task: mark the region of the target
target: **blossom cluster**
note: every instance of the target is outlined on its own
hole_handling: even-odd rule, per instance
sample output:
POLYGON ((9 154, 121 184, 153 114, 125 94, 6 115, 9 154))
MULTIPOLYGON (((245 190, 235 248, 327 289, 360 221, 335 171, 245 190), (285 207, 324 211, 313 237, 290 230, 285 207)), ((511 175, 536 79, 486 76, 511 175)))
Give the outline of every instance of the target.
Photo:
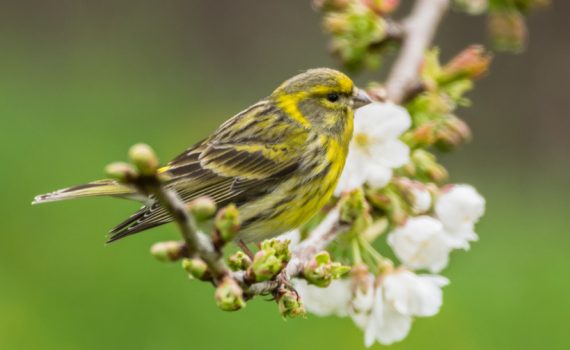
MULTIPOLYGON (((366 346, 370 346, 375 342, 390 344, 404 339, 409 332, 414 317, 428 317, 437 314, 442 304, 442 288, 450 281, 438 274, 448 265, 450 253, 457 249, 468 250, 471 242, 478 239, 474 226, 484 213, 485 200, 472 186, 465 184, 444 184, 441 177, 436 178, 440 183, 433 182, 435 178, 412 176, 409 167, 441 167, 434 162, 429 164, 414 157, 414 152, 422 151, 412 139, 405 140, 405 135, 419 128, 406 108, 387 102, 375 102, 356 111, 354 132, 346 164, 335 192, 341 201, 362 201, 360 215, 366 217, 343 237, 345 245, 351 245, 353 251, 351 275, 347 278, 333 281, 328 288, 321 288, 302 279, 296 280, 295 286, 308 312, 321 316, 350 317, 358 328, 363 329, 366 346), (375 242, 383 234, 392 252, 380 252, 375 247, 375 242), (395 261, 388 259, 388 255, 396 257, 395 261)), ((290 233, 288 239, 295 235, 290 233)))

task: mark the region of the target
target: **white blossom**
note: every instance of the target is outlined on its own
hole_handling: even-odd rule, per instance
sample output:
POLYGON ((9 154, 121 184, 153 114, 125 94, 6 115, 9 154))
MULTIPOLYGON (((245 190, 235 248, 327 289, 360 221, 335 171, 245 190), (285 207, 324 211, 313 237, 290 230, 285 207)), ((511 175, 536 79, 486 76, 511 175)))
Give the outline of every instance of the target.
POLYGON ((384 299, 399 312, 405 315, 428 317, 436 315, 442 304, 442 293, 441 288, 449 283, 447 279, 441 276, 435 275, 417 275, 410 271, 406 270, 400 270, 386 276, 383 282, 384 295, 384 299))
POLYGON ((367 183, 371 186, 380 188, 386 185, 392 177, 392 169, 402 166, 409 161, 409 148, 398 138, 411 126, 411 119, 406 109, 400 106, 390 103, 372 103, 357 110, 355 114, 354 131, 345 166, 334 194, 339 195, 343 192, 357 188, 367 183))
POLYGON ((474 231, 474 226, 483 214, 485 210, 485 199, 470 185, 461 184, 459 185, 454 185, 448 190, 439 196, 435 204, 435 212, 438 219, 442 222, 446 235, 446 239, 450 247, 468 249, 470 241, 475 241, 479 238, 474 231))
POLYGON ((329 286, 325 288, 309 285, 304 279, 295 279, 294 286, 306 308, 309 312, 319 316, 330 316, 328 315, 344 316, 348 315, 349 307, 352 298, 351 283, 349 280, 333 280, 329 286))
POLYGON ((384 277, 382 285, 376 288, 374 294, 374 301, 370 310, 367 314, 361 314, 354 320, 357 325, 365 331, 365 345, 369 347, 376 341, 382 344, 387 345, 403 340, 410 331, 413 317, 418 316, 423 317, 436 315, 442 304, 442 287, 448 284, 448 279, 435 275, 417 275, 407 270, 396 270, 384 277))
POLYGON ((365 346, 369 347, 373 345, 376 341, 384 345, 388 345, 403 340, 410 331, 412 322, 412 317, 398 312, 393 306, 387 303, 384 298, 384 293, 382 288, 377 288, 375 294, 375 302, 367 324, 363 327, 365 340, 365 346))
POLYGON ((431 208, 432 200, 430 192, 424 187, 413 186, 411 189, 412 199, 413 204, 412 205, 412 210, 417 214, 425 213, 431 208))
POLYGON ((370 273, 364 283, 360 283, 356 286, 353 286, 353 296, 350 305, 349 313, 356 325, 362 328, 367 324, 370 311, 374 305, 375 297, 375 277, 370 273))
POLYGON ((421 216, 409 218, 404 225, 395 229, 388 235, 387 242, 394 251, 399 260, 406 266, 413 269, 427 269, 433 273, 438 272, 447 266, 449 255, 451 249, 448 243, 442 223, 436 219, 429 216, 421 216))

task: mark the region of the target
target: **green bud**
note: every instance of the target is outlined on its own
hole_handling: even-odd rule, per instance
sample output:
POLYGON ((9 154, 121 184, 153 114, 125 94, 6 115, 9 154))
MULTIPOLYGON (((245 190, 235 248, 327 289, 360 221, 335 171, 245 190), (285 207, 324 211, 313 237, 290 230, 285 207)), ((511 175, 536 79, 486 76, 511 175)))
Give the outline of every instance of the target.
POLYGON ((303 272, 303 277, 310 283, 320 287, 327 287, 331 283, 333 279, 337 279, 351 270, 351 266, 344 266, 339 263, 332 262, 329 253, 325 251, 322 251, 314 256, 305 266, 303 272))
POLYGON ((348 24, 347 18, 344 14, 334 13, 330 13, 325 16, 323 20, 323 25, 326 31, 335 34, 341 34, 348 30, 349 22, 348 24))
POLYGON ((164 262, 175 261, 179 260, 184 257, 187 252, 187 249, 185 243, 180 241, 167 241, 163 242, 160 242, 153 244, 150 251, 153 256, 157 259, 164 262))
POLYGON ((131 147, 129 151, 129 156, 131 160, 138 170, 141 175, 146 176, 150 176, 155 174, 159 166, 159 162, 157 157, 153 149, 149 146, 143 143, 139 143, 131 147))
POLYGON ((361 0, 363 4, 373 11, 379 15, 384 15, 389 14, 396 10, 399 4, 399 0, 361 0))
POLYGON ((214 200, 209 197, 205 196, 204 197, 200 197, 192 201, 187 205, 189 210, 194 216, 197 221, 203 221, 207 220, 211 218, 215 215, 216 211, 216 204, 214 200))
POLYGON ((190 259, 182 259, 182 267, 194 278, 205 281, 206 280, 211 280, 211 275, 208 269, 207 265, 202 259, 196 258, 190 259))
POLYGON ((484 47, 477 45, 471 45, 456 56, 448 63, 444 66, 438 81, 441 84, 460 79, 477 79, 483 76, 488 71, 492 58, 491 54, 485 51, 484 47))
POLYGON ((278 304, 280 313, 283 318, 293 318, 306 315, 306 311, 300 299, 296 293, 288 289, 284 289, 278 297, 278 304))
POLYGON ((313 0, 313 5, 316 9, 324 11, 341 11, 346 9, 350 4, 351 0, 313 0))
POLYGON ((272 252, 278 259, 286 263, 291 259, 291 253, 289 249, 290 240, 271 239, 263 241, 261 245, 261 249, 268 252, 272 252))
POLYGON ((228 242, 234 239, 239 230, 240 225, 239 216, 239 212, 237 208, 233 203, 224 208, 219 211, 216 217, 214 225, 220 236, 223 242, 228 242))
POLYGON ((369 206, 366 201, 364 193, 362 189, 356 189, 352 191, 347 193, 341 198, 340 203, 340 220, 347 223, 351 223, 355 221, 360 217, 366 214, 369 210, 369 206))
POLYGON ((249 269, 250 274, 254 276, 256 281, 264 281, 272 279, 275 276, 282 271, 282 270, 287 264, 291 258, 291 253, 288 247, 290 240, 269 239, 262 242, 261 249, 255 255, 252 263, 249 269))
POLYGON ((130 164, 122 162, 116 162, 110 164, 106 166, 105 171, 108 176, 120 182, 125 183, 132 181, 137 177, 136 171, 130 164))
POLYGON ((243 292, 237 282, 231 278, 227 277, 222 280, 222 281, 217 287, 215 294, 215 299, 218 307, 224 311, 234 311, 238 310, 242 308, 246 305, 243 299, 243 292))
POLYGON ((241 251, 239 251, 229 257, 228 260, 228 264, 230 269, 234 271, 236 271, 245 270, 251 266, 252 262, 248 255, 241 251))
POLYGON ((524 17, 521 13, 515 10, 502 10, 498 11, 493 11, 489 13, 488 29, 491 35, 494 47, 499 50, 504 51, 519 52, 523 51, 526 45, 528 34, 528 32, 524 17))
POLYGON ((435 155, 427 151, 420 149, 418 149, 413 152, 411 156, 411 160, 414 164, 415 172, 415 176, 437 183, 441 183, 447 180, 448 176, 448 172, 444 167, 437 162, 435 155))
POLYGON ((443 151, 449 151, 457 148, 471 138, 471 133, 467 124, 462 120, 452 115, 447 116, 440 122, 439 127, 435 135, 435 141, 434 145, 439 149, 443 151))
POLYGON ((255 254, 252 264, 249 269, 254 274, 256 282, 266 281, 271 279, 279 273, 284 267, 283 262, 274 255, 274 253, 261 250, 255 254))

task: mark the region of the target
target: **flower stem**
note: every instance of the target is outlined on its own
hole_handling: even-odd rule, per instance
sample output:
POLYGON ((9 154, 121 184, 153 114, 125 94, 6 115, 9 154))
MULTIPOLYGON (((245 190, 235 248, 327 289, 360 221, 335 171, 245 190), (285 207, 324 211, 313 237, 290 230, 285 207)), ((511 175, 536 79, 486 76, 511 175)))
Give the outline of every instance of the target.
POLYGON ((359 243, 357 239, 352 239, 352 249, 354 262, 357 264, 361 264, 363 260, 362 261, 362 256, 360 251, 360 247, 359 243))

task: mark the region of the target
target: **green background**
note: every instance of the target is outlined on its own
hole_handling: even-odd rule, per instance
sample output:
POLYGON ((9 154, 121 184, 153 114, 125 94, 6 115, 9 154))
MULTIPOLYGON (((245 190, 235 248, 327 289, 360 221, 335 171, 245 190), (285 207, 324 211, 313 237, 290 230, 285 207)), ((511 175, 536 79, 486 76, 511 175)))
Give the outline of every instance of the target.
MULTIPOLYGON (((34 195, 103 176, 104 164, 125 159, 128 146, 141 141, 152 144, 165 161, 214 129, 221 122, 268 93, 283 80, 301 70, 318 66, 337 66, 326 53, 326 39, 307 1, 110 1, 0 1, 0 146, 2 163, 0 181, 2 189, 0 243, 0 349, 252 349, 363 348, 363 335, 349 319, 317 318, 282 321, 274 303, 257 299, 237 314, 217 311, 209 285, 189 281, 178 266, 158 263, 147 254, 152 242, 177 237, 174 228, 169 226, 105 247, 105 232, 137 208, 137 204, 104 198, 30 207, 34 195)), ((558 0, 552 9, 538 13, 530 19, 531 39, 528 51, 521 56, 497 55, 490 76, 478 84, 472 108, 458 111, 472 125, 475 141, 443 159, 455 182, 473 183, 487 199, 487 213, 478 227, 481 240, 468 252, 454 252, 450 267, 443 272, 452 282, 444 291, 444 305, 438 317, 416 320, 409 338, 392 349, 570 349, 570 286, 569 181, 570 122, 567 115, 570 53, 569 5, 558 0)), ((437 40, 446 59, 471 42, 485 42, 484 20, 452 12, 444 22, 437 40)), ((385 73, 369 73, 355 76, 361 83, 385 73)))

